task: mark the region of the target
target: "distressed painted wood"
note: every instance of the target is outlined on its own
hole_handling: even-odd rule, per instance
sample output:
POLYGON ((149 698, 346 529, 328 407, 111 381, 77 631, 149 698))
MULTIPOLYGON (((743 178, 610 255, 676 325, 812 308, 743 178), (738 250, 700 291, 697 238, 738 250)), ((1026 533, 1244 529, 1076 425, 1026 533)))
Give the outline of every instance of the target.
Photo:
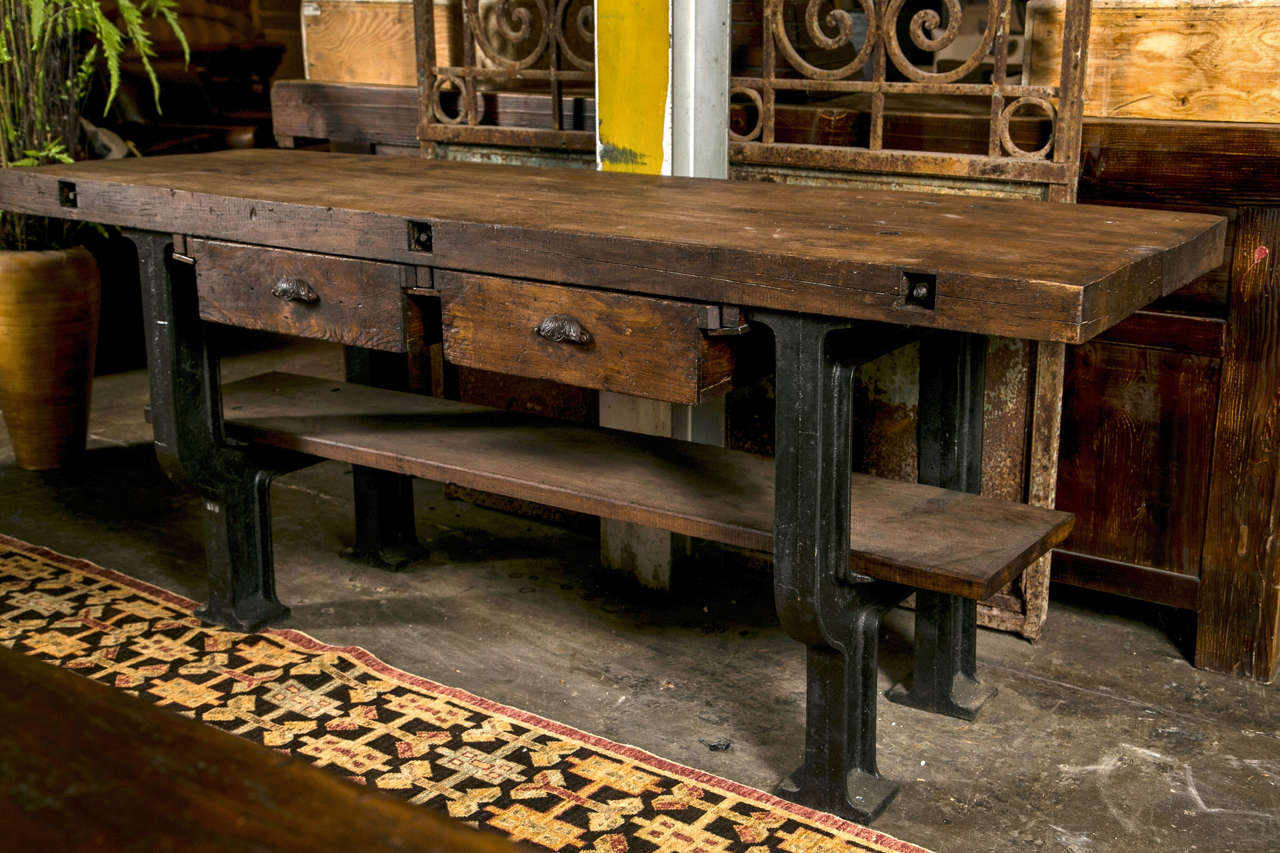
POLYGON ((200 318, 219 323, 341 343, 368 349, 408 352, 419 347, 424 332, 420 314, 402 293, 406 286, 417 280, 413 269, 394 265, 193 238, 187 242, 188 253, 196 260, 200 318), (283 291, 302 288, 304 296, 283 291))
MULTIPOLYGON (((273 372, 224 387, 228 433, 241 439, 535 501, 570 510, 634 522, 751 549, 770 551, 773 537, 773 460, 747 453, 657 437, 562 424, 451 401, 273 372)), ((852 481, 852 569, 881 579, 978 599, 994 594, 1030 561, 1060 541, 1070 529, 1070 514, 916 484, 855 475, 852 481)))
POLYGON ((671 402, 695 404, 707 393, 727 391, 733 376, 733 350, 725 338, 711 338, 702 331, 708 306, 485 276, 443 272, 435 277, 441 296, 445 358, 455 364, 526 377, 552 377, 567 384, 671 402), (565 339, 540 328, 552 317, 579 324, 585 340, 565 339))
POLYGON ((606 280, 612 290, 1064 342, 1086 341, 1145 304, 1218 265, 1225 222, 1200 214, 1057 205, 1040 202, 795 186, 771 186, 766 205, 759 187, 742 183, 271 150, 90 162, 0 173, 0 199, 9 209, 284 247, 593 286, 606 280), (904 271, 937 275, 937 293, 933 310, 904 303, 904 271), (409 237, 414 220, 431 226, 432 252, 415 248, 409 237), (76 207, 60 205, 59 182, 76 185, 76 207), (992 251, 992 234, 998 234, 1000 251, 992 251))
POLYGON ((595 5, 597 121, 597 158, 603 171, 649 174, 670 174, 671 80, 671 25, 669 0, 597 0, 595 5))

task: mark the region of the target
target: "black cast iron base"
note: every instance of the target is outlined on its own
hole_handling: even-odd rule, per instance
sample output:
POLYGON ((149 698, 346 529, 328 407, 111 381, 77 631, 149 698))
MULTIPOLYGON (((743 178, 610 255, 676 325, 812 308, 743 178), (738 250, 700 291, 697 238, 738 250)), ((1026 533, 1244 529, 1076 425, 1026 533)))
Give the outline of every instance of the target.
POLYGON ((777 796, 860 823, 868 823, 878 817, 895 798, 900 788, 899 783, 855 768, 848 773, 843 792, 827 784, 807 783, 800 781, 810 777, 805 768, 801 768, 780 783, 772 792, 777 796))

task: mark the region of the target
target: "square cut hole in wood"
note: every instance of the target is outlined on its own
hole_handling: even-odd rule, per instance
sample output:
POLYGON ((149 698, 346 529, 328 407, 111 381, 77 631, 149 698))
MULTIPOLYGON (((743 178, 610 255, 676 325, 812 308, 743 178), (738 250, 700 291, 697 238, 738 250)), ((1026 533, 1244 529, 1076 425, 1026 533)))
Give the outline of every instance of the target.
POLYGON ((902 274, 902 284, 905 304, 932 310, 935 306, 937 276, 933 273, 904 270, 902 274))

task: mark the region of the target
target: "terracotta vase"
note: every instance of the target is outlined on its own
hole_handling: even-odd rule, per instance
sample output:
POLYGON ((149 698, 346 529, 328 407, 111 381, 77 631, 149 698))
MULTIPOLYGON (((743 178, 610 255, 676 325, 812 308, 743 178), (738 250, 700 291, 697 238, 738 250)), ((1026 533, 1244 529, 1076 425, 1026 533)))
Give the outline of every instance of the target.
POLYGON ((53 251, 0 251, 0 406, 20 468, 39 470, 61 467, 74 461, 85 450, 90 394, 99 321, 101 284, 94 257, 82 248, 53 251))

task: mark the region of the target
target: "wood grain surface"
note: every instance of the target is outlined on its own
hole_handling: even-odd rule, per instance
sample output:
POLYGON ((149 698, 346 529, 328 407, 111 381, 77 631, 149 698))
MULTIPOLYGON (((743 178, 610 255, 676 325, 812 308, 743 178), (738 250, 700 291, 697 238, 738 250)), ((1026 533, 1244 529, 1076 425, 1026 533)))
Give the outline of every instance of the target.
POLYGON ((411 805, 151 703, 0 646, 0 725, 6 733, 0 746, 0 818, 5 846, 12 850, 85 851, 313 851, 318 850, 417 851, 424 853, 515 853, 527 849, 493 833, 481 833, 428 808, 411 805))
MULTIPOLYGON (((772 550, 773 506, 773 460, 743 452, 623 432, 568 425, 468 404, 273 372, 224 387, 224 403, 228 433, 237 438, 496 493, 762 551, 772 550)), ((987 598, 1066 536, 1072 520, 1070 514, 915 484, 857 475, 852 478, 852 567, 873 577, 978 599, 987 598)))
POLYGON ((192 238, 187 244, 188 255, 196 259, 200 318, 229 325, 336 342, 369 349, 406 352, 422 343, 422 320, 402 292, 413 269, 394 265, 192 238), (314 303, 282 301, 272 291, 282 281, 303 282, 317 297, 314 303))
POLYGON ((1067 373, 1072 378, 1065 391, 1057 506, 1076 513, 1078 524, 1064 547, 1081 553, 1197 577, 1200 571, 1210 470, 1205 463, 1212 453, 1220 366, 1218 359, 1157 348, 1096 341, 1069 351, 1067 373))
POLYGON ((1208 498, 1195 661, 1197 665, 1267 681, 1273 679, 1280 661, 1280 554, 1277 550, 1277 530, 1280 525, 1280 345, 1280 313, 1277 309, 1277 293, 1280 288, 1280 207, 1249 207, 1241 210, 1232 263, 1233 288, 1212 455, 1212 477, 1208 498))
POLYGON ((827 187, 769 186, 736 182, 274 150, 249 150, 65 165, 0 172, 0 203, 8 209, 281 247, 592 286, 653 295, 1067 342, 1086 341, 1143 305, 1219 265, 1225 221, 1206 215, 827 187), (937 275, 934 310, 906 305, 904 271, 937 275), (429 223, 434 239, 431 253, 411 248, 409 222, 429 223), (76 207, 60 205, 59 182, 76 185, 76 207))
POLYGON ((417 149, 417 91, 415 87, 372 84, 335 84, 317 81, 289 80, 276 82, 271 89, 272 128, 278 138, 312 138, 345 143, 387 144, 417 149))
POLYGON ((367 0, 309 0, 303 7, 301 16, 306 77, 311 80, 412 86, 417 84, 412 2, 371 2, 367 0))
MULTIPOLYGON (((1093 0, 1084 104, 1085 115, 1092 116, 1215 121, 1280 122, 1280 3, 1275 0, 1093 0)), ((1057 83, 1062 45, 1063 0, 1033 0, 1028 5, 1028 70, 1030 85, 1052 85, 1057 83)))
POLYGON ((710 340, 699 327, 708 306, 501 278, 447 272, 436 276, 436 286, 440 290, 445 358, 454 364, 534 378, 550 377, 567 384, 685 404, 697 404, 706 392, 727 390, 733 376, 732 348, 725 339, 710 340), (589 343, 545 340, 534 331, 541 321, 552 315, 572 316, 591 336, 589 343))

